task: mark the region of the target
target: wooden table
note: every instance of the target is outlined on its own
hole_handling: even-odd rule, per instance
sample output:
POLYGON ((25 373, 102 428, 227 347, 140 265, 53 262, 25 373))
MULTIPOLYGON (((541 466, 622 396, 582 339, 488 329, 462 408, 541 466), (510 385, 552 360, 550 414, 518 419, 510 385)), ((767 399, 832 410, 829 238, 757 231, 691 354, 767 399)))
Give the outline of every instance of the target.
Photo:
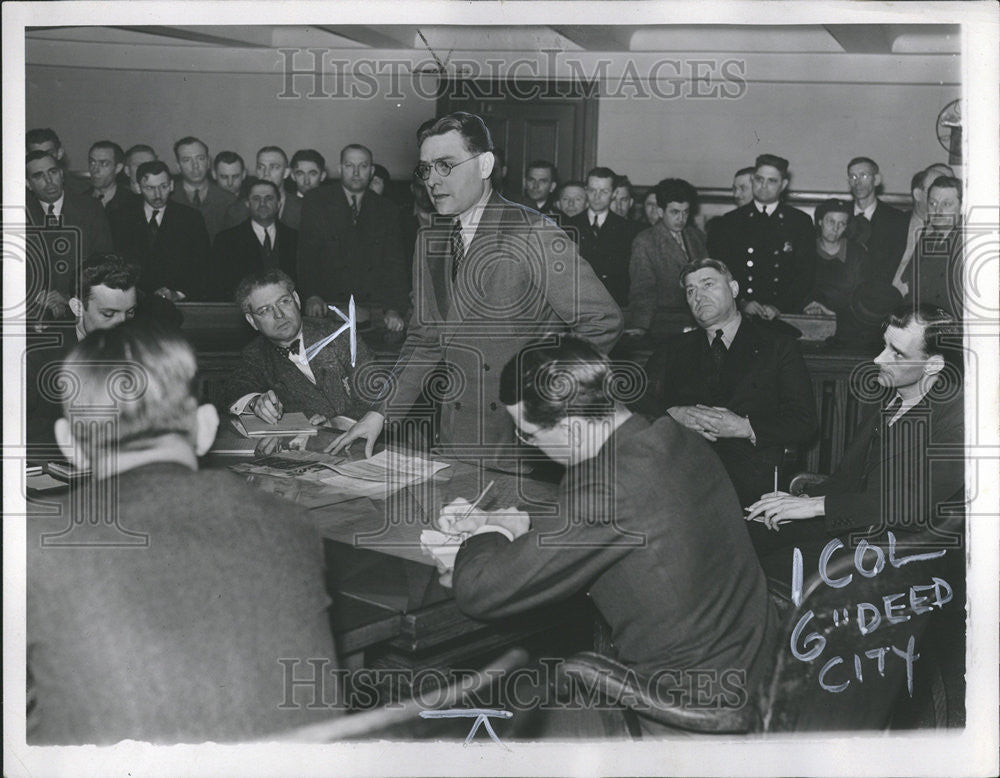
MULTIPOLYGON (((472 668, 514 644, 531 645, 560 630, 582 635, 589 627, 588 608, 554 607, 498 622, 481 622, 461 614, 449 589, 441 585, 434 561, 420 548, 420 531, 431 527, 441 507, 460 495, 472 501, 492 479, 496 483, 481 506, 487 509, 517 505, 530 509, 535 523, 555 514, 557 472, 549 469, 544 480, 535 473, 511 473, 486 470, 467 462, 447 460, 448 466, 425 483, 396 492, 384 499, 359 498, 309 510, 324 541, 328 591, 335 602, 330 615, 341 663, 352 670, 362 667, 413 670, 432 668, 445 671, 455 667, 472 668)), ((227 456, 207 459, 208 466, 221 466, 234 460, 227 456)), ((320 450, 327 440, 323 432, 308 448, 320 450)))

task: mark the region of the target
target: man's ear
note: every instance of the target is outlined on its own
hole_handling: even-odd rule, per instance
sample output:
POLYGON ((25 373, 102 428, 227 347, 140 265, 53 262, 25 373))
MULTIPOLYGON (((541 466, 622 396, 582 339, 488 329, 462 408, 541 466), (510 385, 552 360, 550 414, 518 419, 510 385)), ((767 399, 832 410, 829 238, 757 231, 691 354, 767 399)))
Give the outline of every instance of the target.
POLYGON ((71 297, 68 302, 68 304, 72 312, 77 319, 82 318, 85 306, 82 301, 76 297, 71 297))
POLYGON ((116 176, 120 174, 124 168, 124 164, 122 163, 117 163, 115 167, 115 174, 116 176))
POLYGON ((875 188, 881 186, 882 182, 882 178, 880 173, 876 173, 873 179, 875 188))
POLYGON ((244 313, 245 319, 255 331, 259 331, 259 328, 256 323, 251 313, 244 313))
POLYGON ((491 176, 496 160, 494 154, 491 152, 485 152, 479 156, 479 166, 481 178, 485 180, 491 176))
POLYGON ((327 177, 327 172, 325 168, 321 171, 321 174, 319 180, 321 182, 325 181, 327 177))
POLYGON ((195 453, 199 457, 205 454, 211 447, 214 441, 219 424, 219 417, 215 406, 210 404, 204 404, 199 406, 196 412, 195 453))
POLYGON ((174 190, 174 182, 172 176, 169 180, 168 192, 173 192, 174 190))
POLYGON ((292 298, 293 298, 295 302, 297 307, 301 310, 301 305, 300 298, 297 292, 298 291, 293 291, 292 294, 292 298))
POLYGON ((658 217, 661 221, 665 216, 665 209, 661 208, 657 205, 657 209, 658 217))
POLYGON ((54 430, 55 439, 60 450, 66 459, 76 465, 78 469, 85 469, 88 463, 77 460, 83 459, 82 452, 78 458, 75 443, 71 430, 71 426, 68 420, 64 418, 60 418, 55 421, 54 430))
POLYGON ((732 280, 728 283, 732 292, 734 300, 738 298, 739 291, 740 289, 739 284, 736 280, 732 280))
POLYGON ((557 187, 557 185, 555 181, 554 181, 550 183, 549 192, 549 194, 553 193, 557 187))
POLYGON ((938 374, 944 369, 945 365, 943 355, 937 354, 929 357, 925 363, 924 370, 924 374, 928 376, 933 376, 938 374))
POLYGON ((922 187, 916 187, 911 190, 911 194, 914 200, 915 201, 925 202, 925 194, 922 187))
POLYGON ((789 184, 789 179, 783 177, 780 192, 784 192, 787 187, 789 184))

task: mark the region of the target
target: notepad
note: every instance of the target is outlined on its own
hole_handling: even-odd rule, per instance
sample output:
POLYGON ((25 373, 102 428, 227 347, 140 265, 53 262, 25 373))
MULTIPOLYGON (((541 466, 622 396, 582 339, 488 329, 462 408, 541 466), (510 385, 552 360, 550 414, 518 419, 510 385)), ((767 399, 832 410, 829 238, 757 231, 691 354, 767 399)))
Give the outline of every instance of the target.
POLYGON ((317 435, 317 428, 311 424, 305 414, 301 412, 291 412, 285 414, 274 424, 269 423, 252 414, 243 414, 232 418, 233 425, 238 432, 245 437, 252 438, 275 436, 286 436, 317 435))

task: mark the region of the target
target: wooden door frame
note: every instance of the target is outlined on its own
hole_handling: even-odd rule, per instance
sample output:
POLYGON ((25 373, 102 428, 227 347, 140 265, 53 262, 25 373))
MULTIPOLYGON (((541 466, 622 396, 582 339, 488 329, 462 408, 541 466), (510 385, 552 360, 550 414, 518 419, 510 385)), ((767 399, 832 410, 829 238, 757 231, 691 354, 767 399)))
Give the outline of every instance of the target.
POLYGON ((455 110, 453 104, 456 94, 461 100, 472 99, 500 104, 522 102, 507 96, 503 86, 512 86, 522 94, 538 94, 533 100, 554 104, 572 104, 582 106, 581 122, 575 122, 573 156, 574 170, 571 175, 561 176, 561 180, 584 179, 587 172, 597 165, 597 138, 599 105, 597 81, 586 81, 558 79, 538 80, 471 78, 458 78, 448 77, 441 79, 438 89, 437 116, 443 116, 455 110))

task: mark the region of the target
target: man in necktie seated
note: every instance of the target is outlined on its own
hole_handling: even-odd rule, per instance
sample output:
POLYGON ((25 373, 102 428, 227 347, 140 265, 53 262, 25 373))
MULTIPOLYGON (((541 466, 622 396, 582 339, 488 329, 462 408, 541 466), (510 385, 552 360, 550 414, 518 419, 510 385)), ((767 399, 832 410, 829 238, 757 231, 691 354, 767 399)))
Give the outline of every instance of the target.
POLYGON ((921 531, 940 523, 948 514, 964 506, 962 358, 955 343, 961 344, 960 328, 953 316, 944 310, 925 304, 914 308, 905 306, 888 318, 884 332, 884 350, 873 360, 877 368, 877 383, 883 390, 864 418, 830 480, 809 488, 808 495, 765 494, 751 506, 747 517, 758 549, 826 542, 829 537, 857 529, 921 531))
POLYGON ((271 180, 252 178, 246 182, 247 193, 244 201, 249 211, 249 218, 239 225, 222 231, 216 237, 213 249, 212 288, 210 300, 231 300, 238 282, 245 276, 276 267, 295 279, 295 272, 298 232, 278 220, 279 189, 271 180))
POLYGON ((42 514, 28 518, 26 632, 30 698, 35 700, 26 735, 30 745, 112 744, 126 739, 164 743, 249 740, 328 718, 337 712, 335 691, 295 690, 287 682, 311 670, 327 679, 338 664, 328 621, 321 540, 306 513, 285 500, 255 490, 224 470, 198 471, 197 457, 210 447, 218 424, 217 412, 192 396, 197 368, 194 351, 181 335, 136 322, 92 333, 73 349, 63 366, 72 379, 62 383, 62 417, 56 425, 56 437, 68 458, 94 473, 42 514))
MULTIPOLYGON (((351 364, 349 333, 345 332, 327 344, 310 359, 309 348, 333 334, 344 322, 338 317, 319 319, 302 317, 300 298, 290 277, 279 269, 271 269, 244 278, 237 287, 235 298, 250 326, 261 334, 242 350, 240 361, 224 386, 222 406, 232 414, 251 413, 268 423, 274 423, 286 412, 302 412, 315 424, 324 424, 339 416, 357 419, 370 409, 370 402, 361 397, 355 378, 360 367, 372 357, 362 339, 358 338, 355 365, 351 364)), ((270 453, 277 445, 277 440, 268 439, 260 453, 270 453)))
POLYGON ((567 337, 558 345, 527 344, 501 371, 499 399, 516 425, 518 438, 566 466, 555 517, 532 517, 530 530, 522 515, 473 510, 470 516, 450 523, 449 530, 472 532, 458 551, 453 572, 453 593, 462 612, 479 619, 506 618, 586 591, 611 629, 618 660, 641 673, 658 674, 673 691, 685 696, 686 675, 696 669, 706 676, 705 699, 683 698, 686 706, 753 704, 753 690, 773 665, 776 619, 762 572, 742 523, 739 503, 721 465, 705 442, 667 416, 650 421, 627 410, 615 395, 618 385, 610 361, 589 343, 567 337), (742 694, 721 702, 717 681, 728 670, 742 694))
POLYGON ((711 258, 689 263, 680 273, 687 303, 699 327, 669 339, 653 353, 646 366, 648 387, 635 408, 654 417, 665 414, 707 439, 721 459, 743 505, 748 505, 764 492, 773 490, 775 468, 780 466, 786 446, 804 443, 817 431, 818 423, 810 377, 796 342, 769 322, 739 313, 736 302, 740 288, 724 264, 711 258))

